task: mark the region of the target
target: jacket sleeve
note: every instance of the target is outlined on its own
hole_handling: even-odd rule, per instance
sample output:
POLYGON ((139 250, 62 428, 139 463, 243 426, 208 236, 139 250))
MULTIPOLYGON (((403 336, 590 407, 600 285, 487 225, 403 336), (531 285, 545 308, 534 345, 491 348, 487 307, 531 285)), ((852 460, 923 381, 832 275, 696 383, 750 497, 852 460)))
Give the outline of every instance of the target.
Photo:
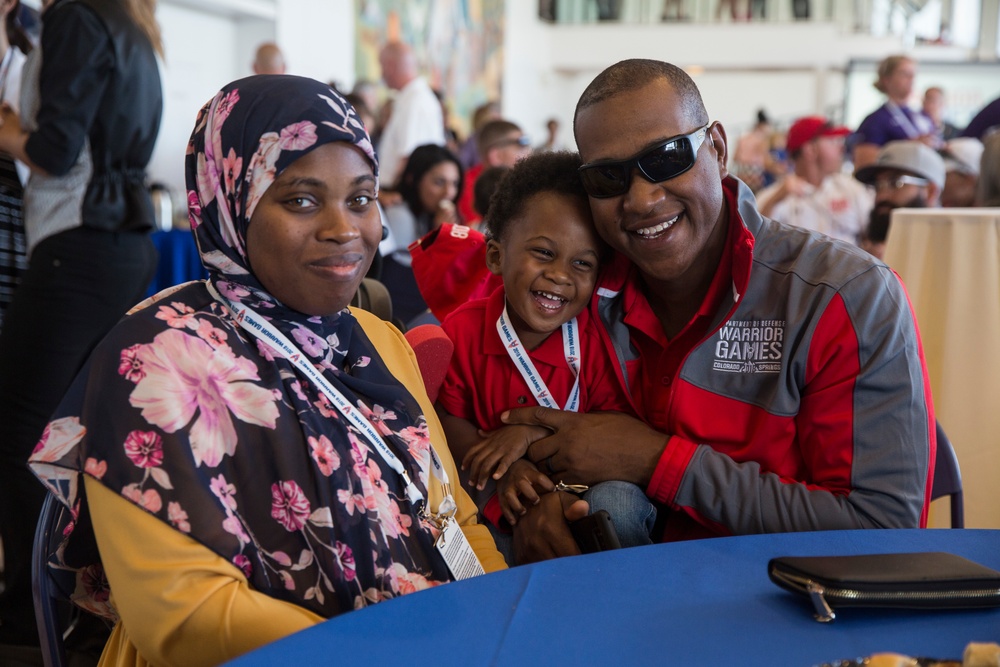
POLYGON ((918 329, 904 289, 896 275, 882 265, 862 274, 843 287, 822 312, 811 332, 803 385, 788 388, 801 396, 790 442, 748 443, 750 448, 795 447, 802 455, 804 471, 793 479, 762 471, 757 462, 738 462, 711 447, 674 436, 669 441, 649 486, 650 496, 684 512, 702 524, 734 534, 864 528, 911 528, 925 525, 935 450, 933 409, 918 329))
POLYGON ((36 119, 37 127, 28 137, 25 150, 32 162, 54 176, 65 175, 76 162, 88 136, 101 103, 106 85, 114 66, 113 48, 105 26, 93 11, 77 3, 64 3, 45 13, 41 42, 43 58, 39 82, 40 104, 36 119))
POLYGON ((112 601, 121 618, 116 634, 124 633, 126 641, 150 664, 195 666, 218 664, 320 622, 323 618, 299 606, 273 598, 252 589, 239 569, 209 549, 126 500, 88 476, 83 478, 103 565, 112 590, 112 601))

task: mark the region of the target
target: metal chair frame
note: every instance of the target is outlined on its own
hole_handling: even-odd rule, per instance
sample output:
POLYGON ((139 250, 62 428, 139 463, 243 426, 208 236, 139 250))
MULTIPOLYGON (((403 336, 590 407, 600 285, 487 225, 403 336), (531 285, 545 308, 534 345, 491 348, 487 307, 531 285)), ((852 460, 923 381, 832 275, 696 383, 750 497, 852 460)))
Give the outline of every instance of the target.
POLYGON ((58 525, 64 507, 51 492, 44 501, 34 539, 32 565, 32 587, 37 627, 44 664, 48 667, 64 667, 68 664, 64 640, 64 631, 59 620, 57 602, 60 598, 48 571, 48 561, 52 536, 58 525))
POLYGON ((950 499, 950 515, 952 528, 964 528, 964 496, 960 468, 957 456, 950 440, 945 433, 940 423, 936 424, 937 443, 936 460, 934 478, 932 484, 931 501, 947 495, 950 499))

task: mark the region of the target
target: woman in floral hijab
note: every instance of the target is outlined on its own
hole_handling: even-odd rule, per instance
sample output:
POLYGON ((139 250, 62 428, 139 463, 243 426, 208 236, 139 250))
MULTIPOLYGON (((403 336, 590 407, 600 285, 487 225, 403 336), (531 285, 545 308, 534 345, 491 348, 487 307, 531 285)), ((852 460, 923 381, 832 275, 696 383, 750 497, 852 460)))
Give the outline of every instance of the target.
MULTIPOLYGON (((89 610, 118 621, 101 664, 215 664, 333 615, 452 580, 434 544, 437 529, 422 517, 402 478, 310 379, 272 345, 246 331, 233 313, 247 306, 298 347, 315 369, 378 429, 423 498, 436 508, 444 494, 431 468, 432 443, 451 479, 458 478, 411 353, 400 333, 368 313, 346 309, 382 237, 377 206, 377 162, 368 136, 351 106, 326 85, 293 76, 257 76, 225 86, 199 113, 186 158, 190 220, 209 279, 169 290, 142 304, 107 336, 72 387, 32 455, 31 467, 72 514, 52 566, 58 575, 74 577, 75 600, 89 610)), ((456 489, 457 519, 487 571, 504 566, 465 492, 456 489)))

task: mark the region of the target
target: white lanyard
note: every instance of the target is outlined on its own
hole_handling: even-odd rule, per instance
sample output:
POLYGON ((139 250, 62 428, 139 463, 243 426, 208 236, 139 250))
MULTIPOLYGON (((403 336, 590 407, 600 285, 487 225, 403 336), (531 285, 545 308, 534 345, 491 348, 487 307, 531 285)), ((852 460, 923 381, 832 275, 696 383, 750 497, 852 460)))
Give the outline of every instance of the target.
POLYGON ((0 65, 0 102, 4 99, 6 89, 7 79, 12 59, 13 59, 13 49, 15 48, 13 45, 9 45, 0 65))
POLYGON ((895 103, 890 101, 886 105, 891 114, 907 135, 909 139, 917 139, 921 136, 921 132, 906 114, 895 103))
POLYGON ((498 333, 505 344, 506 350, 540 406, 577 412, 579 407, 579 385, 580 357, 578 353, 579 342, 577 321, 575 317, 562 325, 563 346, 566 361, 574 375, 575 381, 565 406, 560 406, 555 402, 543 380, 539 376, 537 370, 524 349, 515 331, 510 325, 506 305, 496 324, 498 333))
MULTIPOLYGON (((297 347, 284 335, 250 308, 241 304, 234 303, 219 294, 211 283, 206 280, 206 287, 215 299, 223 303, 233 312, 235 321, 254 336, 277 350, 323 392, 346 418, 364 434, 369 442, 374 445, 383 459, 404 480, 408 499, 416 508, 424 505, 423 495, 413 482, 399 459, 390 448, 374 426, 358 409, 351 405, 347 398, 325 378, 297 347)), ((451 493, 448 477, 432 445, 429 447, 432 471, 444 488, 444 497, 433 517, 437 519, 453 515, 457 508, 451 493)))

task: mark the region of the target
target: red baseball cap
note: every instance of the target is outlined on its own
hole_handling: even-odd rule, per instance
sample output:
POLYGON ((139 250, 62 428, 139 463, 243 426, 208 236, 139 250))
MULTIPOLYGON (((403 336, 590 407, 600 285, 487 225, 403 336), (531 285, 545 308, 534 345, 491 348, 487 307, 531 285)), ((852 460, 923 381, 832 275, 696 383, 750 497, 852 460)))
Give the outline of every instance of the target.
POLYGON ((410 245, 413 272, 420 292, 432 313, 440 320, 465 302, 487 296, 498 286, 502 284, 501 278, 492 274, 486 266, 486 241, 484 235, 477 230, 461 225, 444 224, 410 245))
POLYGON ((786 146, 787 151, 792 154, 799 150, 802 146, 816 138, 826 136, 844 136, 851 134, 851 130, 842 126, 835 126, 822 116, 811 116, 798 119, 792 125, 787 133, 786 146))

